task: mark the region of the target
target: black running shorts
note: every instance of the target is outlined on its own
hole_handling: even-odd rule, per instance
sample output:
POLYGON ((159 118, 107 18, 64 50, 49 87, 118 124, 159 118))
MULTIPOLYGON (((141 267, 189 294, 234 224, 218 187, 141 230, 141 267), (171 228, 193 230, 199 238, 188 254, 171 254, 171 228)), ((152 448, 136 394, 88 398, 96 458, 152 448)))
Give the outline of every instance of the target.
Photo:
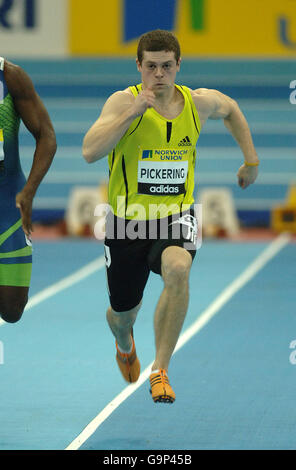
POLYGON ((197 221, 193 211, 183 214, 170 217, 165 220, 161 218, 161 224, 157 221, 134 222, 120 220, 121 226, 119 231, 118 226, 119 219, 112 214, 107 216, 105 246, 105 253, 108 289, 111 307, 114 311, 121 312, 130 310, 139 304, 143 296, 144 289, 148 280, 150 271, 161 275, 161 256, 164 249, 170 246, 179 246, 186 249, 194 259, 196 253, 197 221), (114 230, 114 222, 118 229, 114 230), (124 234, 122 227, 126 229, 124 234))

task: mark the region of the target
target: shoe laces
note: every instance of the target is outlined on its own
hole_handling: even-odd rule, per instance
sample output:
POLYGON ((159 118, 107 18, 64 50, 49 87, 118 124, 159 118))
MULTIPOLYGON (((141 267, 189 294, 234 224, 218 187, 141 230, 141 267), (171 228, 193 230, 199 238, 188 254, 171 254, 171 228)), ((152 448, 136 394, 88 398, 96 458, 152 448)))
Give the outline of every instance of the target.
POLYGON ((161 382, 161 384, 165 389, 165 385, 170 385, 169 382, 169 380, 165 369, 159 369, 159 371, 158 372, 152 372, 152 374, 154 373, 155 375, 155 377, 151 380, 153 380, 153 384, 155 384, 161 382))

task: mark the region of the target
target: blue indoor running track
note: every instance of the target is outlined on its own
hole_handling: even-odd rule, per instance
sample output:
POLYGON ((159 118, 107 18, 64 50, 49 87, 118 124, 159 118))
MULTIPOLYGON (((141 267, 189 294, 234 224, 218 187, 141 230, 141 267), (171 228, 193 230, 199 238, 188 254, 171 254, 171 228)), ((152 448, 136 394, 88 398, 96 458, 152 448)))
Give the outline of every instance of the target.
MULTIPOLYGON (((102 243, 92 238, 33 239, 33 268, 29 302, 20 323, 6 324, 0 320, 0 450, 102 450, 295 449, 296 394, 296 251, 295 238, 283 233, 269 238, 204 240, 193 264, 190 281, 190 302, 187 317, 169 369, 170 381, 176 394, 174 405, 154 404, 149 393, 148 376, 154 356, 153 314, 162 286, 161 278, 151 273, 144 296, 143 305, 134 328, 135 340, 143 371, 137 384, 127 386, 116 366, 114 340, 105 319, 108 300, 102 243)), ((236 173, 243 159, 238 147, 221 122, 213 121, 206 124, 198 144, 197 179, 199 189, 209 186, 222 186, 231 189, 236 207, 244 215, 250 209, 265 226, 271 208, 284 200, 288 188, 296 174, 296 107, 289 102, 289 82, 294 79, 295 63, 282 61, 280 67, 272 62, 213 62, 184 60, 183 74, 178 82, 194 87, 218 88, 237 100, 248 120, 260 159, 260 174, 255 184, 245 191, 237 187, 236 173)), ((97 117, 108 94, 139 81, 134 62, 84 60, 20 63, 30 74, 49 111, 57 133, 58 151, 51 169, 42 184, 35 199, 34 214, 64 214, 71 189, 77 185, 96 186, 108 177, 106 158, 89 167, 82 159, 81 150, 83 135, 97 117)), ((22 125, 21 132, 22 163, 25 173, 29 171, 34 149, 33 140, 22 125)))

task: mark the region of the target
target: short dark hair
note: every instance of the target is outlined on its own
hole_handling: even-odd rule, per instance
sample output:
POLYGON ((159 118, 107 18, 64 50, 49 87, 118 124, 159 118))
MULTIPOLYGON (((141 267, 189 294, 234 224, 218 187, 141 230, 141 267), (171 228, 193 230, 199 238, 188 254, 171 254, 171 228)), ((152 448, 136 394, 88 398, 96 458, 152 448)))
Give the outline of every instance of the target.
POLYGON ((174 34, 168 31, 164 30, 157 29, 146 33, 141 36, 138 43, 137 53, 137 57, 140 64, 142 63, 144 51, 162 51, 164 50, 168 52, 172 51, 175 55, 176 62, 178 62, 181 54, 180 49, 180 45, 178 40, 174 34))

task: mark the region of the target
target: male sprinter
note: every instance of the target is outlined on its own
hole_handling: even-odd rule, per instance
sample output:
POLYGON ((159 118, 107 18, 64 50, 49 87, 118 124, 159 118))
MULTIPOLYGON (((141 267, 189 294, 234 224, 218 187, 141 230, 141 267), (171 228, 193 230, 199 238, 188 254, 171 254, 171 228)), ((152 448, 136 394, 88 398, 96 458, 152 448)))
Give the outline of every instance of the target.
POLYGON ((14 323, 20 319, 28 299, 28 293, 31 275, 32 257, 32 250, 30 236, 32 229, 31 217, 33 197, 40 183, 50 166, 56 150, 56 142, 54 130, 47 112, 35 90, 31 80, 22 68, 5 60, 0 56, 0 317, 7 322, 14 323), (35 138, 36 145, 32 167, 27 182, 20 166, 18 138, 20 119, 35 138))
POLYGON ((245 161, 238 171, 238 184, 244 189, 256 180, 259 163, 247 122, 235 101, 216 90, 202 89, 193 90, 175 84, 175 77, 180 68, 180 46, 175 36, 168 31, 156 30, 145 34, 139 39, 136 63, 141 76, 141 84, 116 92, 107 100, 99 117, 86 134, 83 143, 83 157, 90 163, 100 159, 109 153, 109 203, 111 207, 113 226, 108 215, 105 248, 110 304, 107 314, 108 323, 116 339, 116 360, 123 376, 129 382, 136 382, 140 373, 140 364, 137 357, 133 335, 133 328, 150 270, 161 275, 164 285, 154 316, 156 354, 150 377, 150 389, 154 402, 172 403, 175 399, 175 394, 169 382, 167 373, 170 360, 182 328, 188 305, 188 278, 195 252, 194 247, 197 223, 189 205, 193 205, 194 173, 196 154, 196 144, 202 127, 208 118, 215 119, 221 118, 239 145, 245 161), (149 239, 141 236, 153 218, 159 222, 149 239), (160 222, 166 222, 168 229, 165 239, 159 231, 160 222), (136 219, 139 237, 134 238, 130 222, 136 219), (172 232, 179 225, 179 238, 172 232), (156 204, 158 208, 158 214, 152 211, 156 204), (128 229, 122 237, 124 226, 128 229))

